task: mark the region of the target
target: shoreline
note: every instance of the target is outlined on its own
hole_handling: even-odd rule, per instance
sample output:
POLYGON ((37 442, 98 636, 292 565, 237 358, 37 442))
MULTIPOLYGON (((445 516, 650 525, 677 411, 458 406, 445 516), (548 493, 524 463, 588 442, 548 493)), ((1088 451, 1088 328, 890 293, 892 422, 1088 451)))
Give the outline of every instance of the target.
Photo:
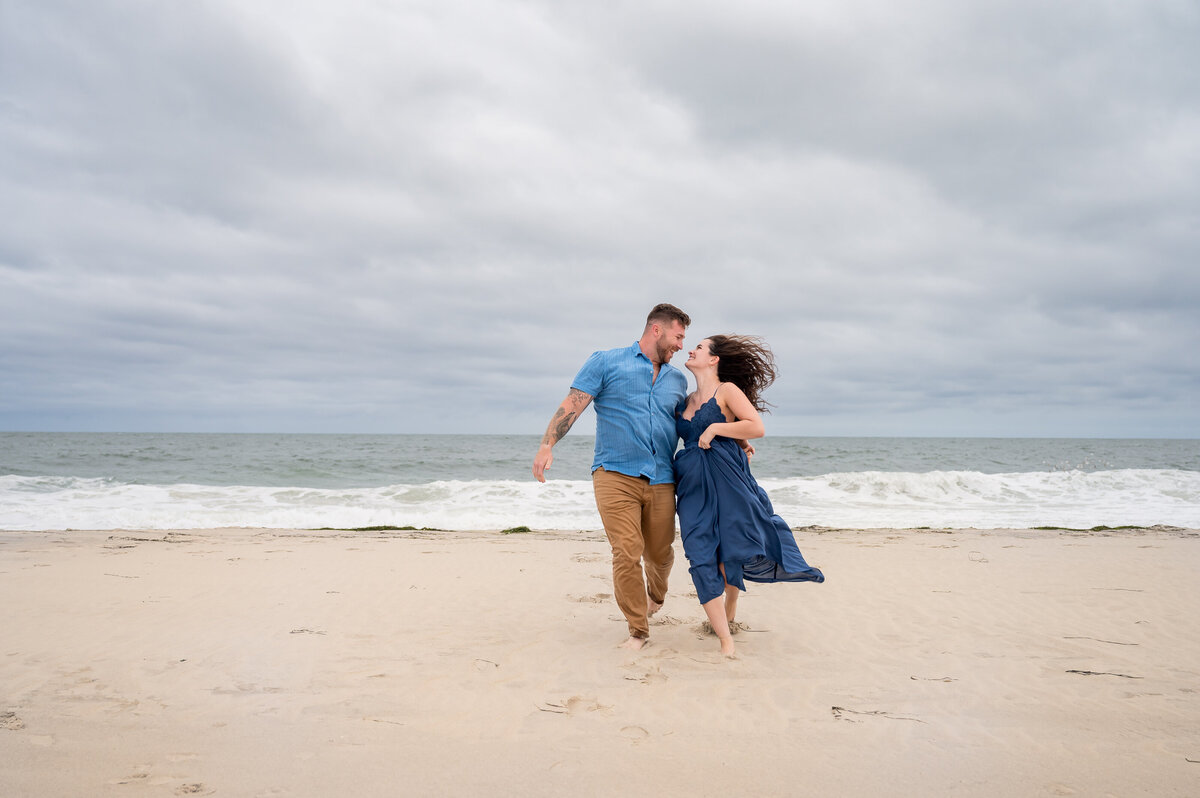
MULTIPOLYGON (((435 533, 443 535, 472 537, 495 535, 521 535, 533 537, 555 537, 583 534, 605 539, 603 528, 519 527, 504 529, 498 527, 461 529, 451 528, 381 525, 357 527, 291 527, 231 525, 207 527, 134 527, 14 529, 0 529, 0 535, 88 534, 119 533, 146 535, 162 534, 271 533, 290 535, 333 533, 378 534, 385 537, 401 538, 407 535, 420 536, 435 533)), ((1135 532, 1200 535, 1200 528, 1162 523, 1150 524, 1127 524, 1074 527, 1057 525, 1013 526, 846 526, 807 525, 789 527, 797 535, 812 535, 904 532, 918 534, 1022 533, 1027 532, 1104 534, 1126 532, 1135 532)))
POLYGON ((306 530, 239 527, 197 530, 0 531, 0 760, 0 795, 124 795, 134 786, 148 794, 304 795, 493 792, 529 795, 605 795, 628 790, 632 773, 645 793, 716 796, 729 790, 846 795, 915 794, 940 796, 1193 794, 1200 779, 1200 587, 1200 530, 1171 527, 1096 530, 799 528, 800 550, 828 576, 822 585, 752 585, 739 605, 738 657, 724 661, 706 635, 678 540, 670 593, 643 652, 618 650, 626 628, 613 601, 607 542, 599 531, 306 530))

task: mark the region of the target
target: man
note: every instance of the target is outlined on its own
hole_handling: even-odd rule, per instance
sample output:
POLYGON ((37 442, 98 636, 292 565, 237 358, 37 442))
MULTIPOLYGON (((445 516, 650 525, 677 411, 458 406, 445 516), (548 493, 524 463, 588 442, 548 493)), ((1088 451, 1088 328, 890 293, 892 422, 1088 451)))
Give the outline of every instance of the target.
POLYGON ((674 411, 687 392, 686 377, 668 362, 681 349, 690 317, 672 304, 659 304, 650 311, 641 338, 631 346, 592 353, 576 376, 568 393, 550 421, 534 461, 532 474, 542 483, 553 460, 552 448, 568 431, 590 403, 595 402, 597 422, 592 478, 597 505, 612 550, 614 596, 628 623, 629 638, 620 646, 636 650, 643 647, 649 635, 648 619, 663 605, 673 558, 675 504, 672 459, 678 442, 674 411))

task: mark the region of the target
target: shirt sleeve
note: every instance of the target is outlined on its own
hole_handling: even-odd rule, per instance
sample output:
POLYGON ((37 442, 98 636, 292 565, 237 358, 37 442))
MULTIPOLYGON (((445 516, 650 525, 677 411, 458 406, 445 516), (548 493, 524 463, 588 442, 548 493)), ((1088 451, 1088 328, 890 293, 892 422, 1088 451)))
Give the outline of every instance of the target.
POLYGON ((605 370, 604 365, 604 351, 596 351, 590 356, 581 368, 572 382, 570 387, 584 392, 595 398, 600 392, 603 386, 605 370))

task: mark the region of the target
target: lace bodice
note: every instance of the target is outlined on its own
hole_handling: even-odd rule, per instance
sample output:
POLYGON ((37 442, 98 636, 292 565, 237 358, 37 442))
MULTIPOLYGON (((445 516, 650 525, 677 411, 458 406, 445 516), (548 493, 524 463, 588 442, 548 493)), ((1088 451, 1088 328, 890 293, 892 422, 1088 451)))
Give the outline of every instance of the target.
POLYGON ((727 420, 714 396, 699 407, 691 419, 687 419, 682 416, 682 407, 676 415, 676 429, 686 448, 696 447, 699 438, 710 424, 726 422, 727 420))

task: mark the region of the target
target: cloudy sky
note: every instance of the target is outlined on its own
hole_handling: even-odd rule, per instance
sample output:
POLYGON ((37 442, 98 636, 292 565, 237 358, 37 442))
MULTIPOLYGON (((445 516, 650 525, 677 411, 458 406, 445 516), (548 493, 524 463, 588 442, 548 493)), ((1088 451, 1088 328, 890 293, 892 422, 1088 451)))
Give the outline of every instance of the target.
POLYGON ((1200 437, 1200 39, 1200 6, 1191 0, 1050 3, 1015 0, 640 2, 317 0, 0 0, 0 430, 57 430, 540 433, 589 352, 632 343, 655 302, 672 301, 694 317, 688 344, 716 331, 764 335, 780 362, 768 434, 1200 437))

